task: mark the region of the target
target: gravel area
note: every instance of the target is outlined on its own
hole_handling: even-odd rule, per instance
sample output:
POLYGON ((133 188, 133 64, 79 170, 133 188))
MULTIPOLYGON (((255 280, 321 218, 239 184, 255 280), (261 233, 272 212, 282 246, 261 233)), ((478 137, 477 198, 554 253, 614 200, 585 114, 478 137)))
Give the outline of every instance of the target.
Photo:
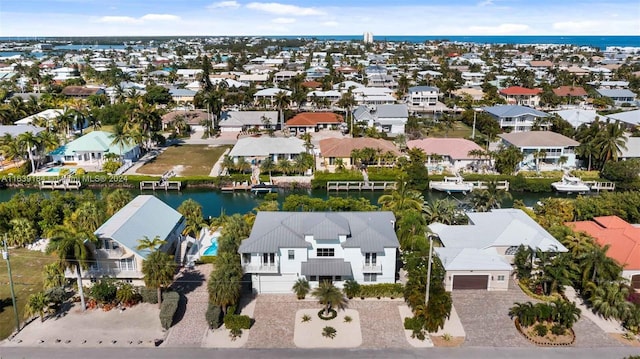
MULTIPOLYGON (((296 323, 295 318, 296 312, 301 309, 318 309, 322 308, 315 299, 297 300, 294 295, 259 295, 256 300, 256 306, 254 312, 255 323, 251 330, 251 335, 245 348, 296 348, 293 340, 296 323)), ((348 308, 358 310, 362 335, 362 345, 358 348, 411 348, 404 336, 404 329, 398 314, 398 306, 402 305, 403 301, 376 300, 365 300, 356 299, 349 301, 348 308)))
POLYGON ((212 270, 212 264, 205 264, 197 266, 191 270, 183 268, 178 275, 172 287, 176 291, 181 294, 181 298, 178 310, 174 319, 174 324, 167 336, 164 346, 172 347, 179 346, 192 346, 200 347, 208 328, 205 317, 208 304, 208 300, 207 281, 212 270))

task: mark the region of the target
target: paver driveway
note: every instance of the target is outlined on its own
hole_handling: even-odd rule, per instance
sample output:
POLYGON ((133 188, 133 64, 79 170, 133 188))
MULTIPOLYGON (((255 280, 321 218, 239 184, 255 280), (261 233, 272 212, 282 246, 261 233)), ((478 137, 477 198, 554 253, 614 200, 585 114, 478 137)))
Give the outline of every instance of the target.
MULTIPOLYGON (((452 296, 454 304, 466 333, 466 338, 463 346, 527 347, 534 346, 518 332, 508 314, 509 309, 517 302, 538 302, 523 293, 517 285, 511 285, 508 291, 464 290, 453 291, 452 296)), ((601 330, 596 324, 586 317, 581 317, 573 328, 576 335, 575 347, 602 347, 623 346, 620 343, 601 330)))

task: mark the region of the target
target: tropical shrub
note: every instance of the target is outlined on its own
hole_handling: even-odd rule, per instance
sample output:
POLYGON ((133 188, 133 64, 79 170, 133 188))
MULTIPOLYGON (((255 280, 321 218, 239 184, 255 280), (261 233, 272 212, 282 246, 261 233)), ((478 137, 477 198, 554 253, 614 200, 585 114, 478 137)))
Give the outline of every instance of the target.
POLYGON ((359 295, 360 293, 361 286, 357 281, 350 279, 346 281, 345 282, 343 286, 343 291, 348 298, 350 299, 359 295))
POLYGON ((554 324, 551 328, 551 333, 555 335, 564 335, 566 331, 566 328, 559 324, 554 324))
POLYGON ((425 337, 424 324, 424 317, 413 316, 415 317, 406 317, 404 320, 404 329, 413 331, 412 332, 411 338, 416 338, 420 340, 425 340, 426 336, 425 337))
POLYGON ((329 309, 327 313, 325 309, 323 309, 318 312, 318 317, 323 320, 328 321, 326 320, 331 320, 337 317, 337 311, 333 309, 329 309))
POLYGON ((48 310, 49 299, 44 292, 37 292, 39 293, 32 294, 28 297, 26 305, 24 309, 25 317, 30 317, 34 315, 39 315, 41 321, 44 321, 45 312, 48 310))
POLYGON ((535 324, 534 330, 538 336, 544 337, 547 334, 548 330, 547 326, 541 323, 540 323, 536 325, 535 324))
POLYGON ((388 298, 399 298, 403 296, 404 290, 404 285, 401 283, 377 283, 379 284, 364 285, 360 285, 359 296, 367 298, 385 297, 388 298))
POLYGON ((45 290, 45 294, 54 310, 57 310, 65 300, 69 297, 67 292, 64 287, 56 287, 45 290))
POLYGON ((207 310, 205 314, 205 317, 210 329, 218 329, 222 323, 222 311, 221 307, 213 304, 209 302, 207 310))
POLYGON ((178 293, 174 292, 164 292, 163 299, 159 314, 162 327, 166 330, 170 328, 173 322, 173 318, 178 308, 180 297, 178 293))
POLYGON ((113 302, 116 299, 117 287, 115 283, 112 279, 106 278, 108 279, 102 279, 97 282, 90 288, 89 295, 99 303, 104 304, 113 302))
POLYGON ((310 288, 309 282, 304 278, 299 278, 294 284, 292 288, 292 289, 296 295, 298 300, 304 299, 311 289, 310 288))
POLYGON ((335 328, 329 326, 325 326, 322 331, 322 336, 325 337, 332 339, 336 337, 337 332, 335 328))
POLYGON ((141 297, 136 288, 129 283, 121 282, 118 286, 116 293, 116 300, 120 303, 126 306, 130 306, 134 305, 140 301, 141 297))
POLYGON ((252 322, 251 318, 247 315, 227 314, 224 318, 224 323, 226 328, 230 330, 237 329, 250 329, 252 322))
POLYGON ((301 319, 302 323, 311 321, 312 317, 307 314, 304 314, 301 319))
POLYGON ((353 320, 351 316, 345 316, 344 318, 344 322, 347 323, 353 322, 351 321, 353 320))

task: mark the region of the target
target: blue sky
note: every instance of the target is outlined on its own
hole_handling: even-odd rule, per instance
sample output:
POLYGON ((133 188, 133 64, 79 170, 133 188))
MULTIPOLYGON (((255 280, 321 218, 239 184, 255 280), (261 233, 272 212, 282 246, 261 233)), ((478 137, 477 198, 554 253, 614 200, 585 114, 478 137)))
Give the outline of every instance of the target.
POLYGON ((576 0, 394 0, 342 1, 338 0, 280 1, 225 0, 219 1, 181 0, 0 0, 0 37, 13 36, 138 36, 233 35, 354 35, 369 31, 375 35, 640 35, 640 0, 612 0, 608 1, 576 0))

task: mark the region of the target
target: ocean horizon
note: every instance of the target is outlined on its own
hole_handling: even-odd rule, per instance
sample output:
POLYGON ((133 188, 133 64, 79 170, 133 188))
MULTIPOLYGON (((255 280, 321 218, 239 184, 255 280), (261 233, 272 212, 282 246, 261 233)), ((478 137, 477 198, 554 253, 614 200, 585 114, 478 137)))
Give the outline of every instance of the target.
MULTIPOLYGON (((432 41, 445 41, 484 44, 547 44, 585 46, 593 47, 603 50, 609 47, 640 47, 640 35, 508 35, 379 35, 373 34, 374 41, 421 43, 432 41)), ((91 41, 95 45, 109 45, 115 41, 137 39, 141 40, 181 38, 233 37, 256 37, 278 39, 315 39, 325 41, 339 41, 362 40, 364 35, 194 35, 192 36, 143 36, 93 37, 70 37, 60 36, 38 37, 0 37, 0 41, 46 41, 50 40, 69 41, 80 43, 91 41), (105 42, 101 44, 100 39, 105 42)))

